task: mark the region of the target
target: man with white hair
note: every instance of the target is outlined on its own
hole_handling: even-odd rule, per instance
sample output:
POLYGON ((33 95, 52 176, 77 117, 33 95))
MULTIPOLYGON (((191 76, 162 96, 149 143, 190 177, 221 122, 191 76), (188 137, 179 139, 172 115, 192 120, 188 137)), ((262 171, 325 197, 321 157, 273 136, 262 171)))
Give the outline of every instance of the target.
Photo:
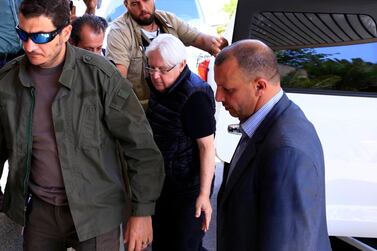
POLYGON ((186 64, 187 53, 184 45, 179 39, 170 34, 162 34, 153 40, 146 50, 146 55, 148 59, 148 65, 146 69, 150 77, 148 81, 151 92, 151 96, 148 108, 146 112, 154 134, 154 138, 163 156, 166 176, 162 193, 156 204, 156 210, 153 219, 154 236, 153 241, 153 251, 165 250, 180 251, 192 251, 205 250, 202 246, 202 239, 209 226, 212 210, 210 202, 211 183, 214 175, 214 143, 215 121, 214 117, 215 109, 214 97, 211 87, 190 70, 186 64))
POLYGON ((202 33, 177 17, 174 14, 160 10, 156 10, 154 0, 123 0, 128 11, 113 22, 107 39, 107 57, 116 64, 122 75, 131 81, 135 92, 143 106, 146 107, 149 99, 149 89, 145 80, 146 74, 144 67, 146 64, 144 50, 150 43, 155 38, 160 34, 166 33, 171 34, 177 37, 187 46, 193 46, 206 51, 212 55, 216 55, 221 49, 228 45, 227 40, 202 33))

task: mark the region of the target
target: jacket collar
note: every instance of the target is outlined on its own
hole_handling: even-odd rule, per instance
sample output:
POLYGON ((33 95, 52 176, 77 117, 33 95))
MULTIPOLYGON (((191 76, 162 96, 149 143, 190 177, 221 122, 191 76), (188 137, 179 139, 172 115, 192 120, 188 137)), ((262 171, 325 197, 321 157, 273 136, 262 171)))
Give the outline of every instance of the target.
MULTIPOLYGON (((59 82, 66 87, 70 89, 71 89, 73 82, 74 75, 75 59, 76 56, 73 47, 68 43, 66 43, 66 52, 65 56, 64 63, 61 75, 59 79, 59 82)), ((26 68, 27 64, 31 64, 30 63, 26 55, 24 55, 20 62, 20 67, 19 78, 21 82, 22 85, 26 87, 30 87, 34 86, 29 77, 28 76, 26 68)))
MULTIPOLYGON (((173 28, 172 24, 169 23, 167 19, 163 16, 161 11, 157 10, 155 12, 155 20, 160 27, 164 32, 167 32, 166 28, 173 28)), ((135 32, 140 36, 141 32, 141 27, 132 17, 129 12, 126 12, 123 17, 125 19, 129 19, 135 32)))
POLYGON ((221 188, 221 195, 223 202, 231 192, 233 188, 246 169, 247 168, 254 168, 249 165, 250 161, 255 158, 256 150, 265 138, 271 127, 274 123, 281 115, 292 103, 284 93, 282 97, 278 102, 267 115, 258 128, 253 136, 248 142, 248 144, 246 148, 239 159, 236 166, 228 180, 225 185, 223 181, 221 188))
MULTIPOLYGON (((127 19, 130 21, 132 29, 134 32, 140 47, 142 47, 143 49, 141 27, 132 17, 129 12, 126 12, 123 17, 126 21, 127 19)), ((163 33, 168 33, 168 28, 174 28, 162 14, 162 12, 158 10, 156 10, 155 13, 155 20, 158 25, 163 33)))

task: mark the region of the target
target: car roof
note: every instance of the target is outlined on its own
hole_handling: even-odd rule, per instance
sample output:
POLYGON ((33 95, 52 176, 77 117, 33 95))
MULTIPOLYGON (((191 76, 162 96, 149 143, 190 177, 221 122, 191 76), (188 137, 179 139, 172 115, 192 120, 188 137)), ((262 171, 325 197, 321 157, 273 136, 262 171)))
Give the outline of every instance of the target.
POLYGON ((243 39, 251 38, 258 39, 269 45, 272 49, 291 49, 309 47, 318 47, 336 45, 372 42, 377 41, 377 32, 376 28, 377 12, 377 0, 287 0, 283 1, 269 0, 238 0, 233 36, 233 42, 243 39))

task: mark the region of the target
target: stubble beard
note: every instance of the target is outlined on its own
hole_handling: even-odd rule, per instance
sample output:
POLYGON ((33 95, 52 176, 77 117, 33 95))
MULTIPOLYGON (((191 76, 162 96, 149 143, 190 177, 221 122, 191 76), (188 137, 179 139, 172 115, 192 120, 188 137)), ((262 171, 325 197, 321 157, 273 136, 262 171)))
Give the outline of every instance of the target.
POLYGON ((155 6, 153 10, 151 14, 150 12, 150 17, 147 19, 140 19, 140 18, 135 16, 131 14, 132 17, 136 22, 137 23, 141 26, 147 26, 152 24, 155 20, 155 6))

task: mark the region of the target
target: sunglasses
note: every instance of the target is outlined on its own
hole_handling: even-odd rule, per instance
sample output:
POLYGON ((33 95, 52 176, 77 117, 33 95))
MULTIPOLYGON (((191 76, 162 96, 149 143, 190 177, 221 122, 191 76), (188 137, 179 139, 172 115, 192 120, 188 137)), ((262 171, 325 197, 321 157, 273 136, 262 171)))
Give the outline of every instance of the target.
POLYGON ((65 27, 61 27, 51 32, 44 32, 28 33, 20 28, 19 26, 16 26, 16 31, 19 37, 23 42, 27 42, 29 38, 35 43, 38 44, 44 44, 48 43, 54 39, 62 30, 65 27))

